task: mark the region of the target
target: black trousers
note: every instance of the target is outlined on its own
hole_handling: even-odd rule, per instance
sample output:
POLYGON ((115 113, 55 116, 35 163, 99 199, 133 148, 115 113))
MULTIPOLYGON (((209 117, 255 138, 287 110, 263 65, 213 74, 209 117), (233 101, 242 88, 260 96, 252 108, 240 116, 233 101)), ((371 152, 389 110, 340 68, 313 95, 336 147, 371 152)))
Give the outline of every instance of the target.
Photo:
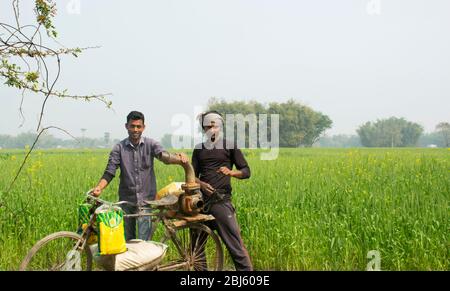
POLYGON ((234 206, 232 204, 231 200, 226 200, 213 204, 212 204, 208 213, 214 216, 215 220, 206 222, 205 224, 212 229, 217 231, 222 240, 229 252, 235 266, 236 271, 252 271, 253 267, 247 250, 242 240, 239 226, 237 220, 234 206))

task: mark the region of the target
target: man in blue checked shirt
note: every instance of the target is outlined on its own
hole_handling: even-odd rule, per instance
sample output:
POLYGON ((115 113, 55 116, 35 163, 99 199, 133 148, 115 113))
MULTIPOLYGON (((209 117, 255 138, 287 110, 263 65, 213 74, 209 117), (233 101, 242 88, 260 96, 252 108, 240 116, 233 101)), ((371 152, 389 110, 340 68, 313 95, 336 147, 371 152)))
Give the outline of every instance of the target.
MULTIPOLYGON (((102 177, 96 187, 92 190, 92 194, 98 197, 115 176, 117 168, 120 168, 119 200, 130 202, 139 206, 143 205, 145 200, 154 200, 156 193, 156 180, 154 172, 154 157, 167 164, 174 160, 173 155, 169 153, 162 147, 160 143, 150 138, 141 136, 145 128, 145 119, 143 114, 137 111, 133 111, 128 114, 125 126, 128 132, 128 137, 114 146, 110 154, 107 166, 102 177)), ((130 217, 125 217, 125 236, 127 241, 136 238, 136 221, 138 228, 138 238, 144 240, 149 240, 151 233, 151 220, 149 216, 136 218, 130 217)), ((138 212, 138 207, 127 205, 126 204, 121 206, 126 214, 134 214, 138 212)), ((175 153, 177 159, 184 163, 188 163, 190 159, 183 153, 175 153)))

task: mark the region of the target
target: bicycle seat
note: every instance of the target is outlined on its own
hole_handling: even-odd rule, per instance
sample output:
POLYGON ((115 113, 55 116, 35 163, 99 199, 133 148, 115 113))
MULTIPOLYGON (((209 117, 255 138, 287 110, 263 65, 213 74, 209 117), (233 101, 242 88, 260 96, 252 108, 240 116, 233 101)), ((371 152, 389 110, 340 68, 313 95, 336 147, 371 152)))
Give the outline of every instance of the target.
POLYGON ((173 205, 178 202, 178 196, 171 194, 169 194, 158 200, 148 201, 149 200, 144 201, 146 204, 154 206, 169 206, 173 205))

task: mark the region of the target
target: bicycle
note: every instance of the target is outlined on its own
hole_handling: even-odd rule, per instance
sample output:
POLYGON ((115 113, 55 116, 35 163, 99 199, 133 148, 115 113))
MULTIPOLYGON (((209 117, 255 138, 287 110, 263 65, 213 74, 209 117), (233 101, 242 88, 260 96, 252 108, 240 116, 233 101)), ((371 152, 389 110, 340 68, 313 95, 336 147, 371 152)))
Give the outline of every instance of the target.
MULTIPOLYGON (((140 206, 138 214, 124 214, 124 217, 152 216, 152 236, 155 232, 159 224, 163 225, 163 232, 160 242, 168 246, 167 251, 161 261, 156 266, 150 264, 150 270, 166 271, 171 270, 191 270, 196 271, 210 270, 219 271, 223 269, 224 256, 219 237, 208 227, 203 223, 210 220, 214 220, 213 216, 199 213, 193 216, 186 216, 174 210, 174 206, 178 201, 178 197, 174 195, 169 195, 159 200, 147 201, 145 206, 140 206)), ((97 235, 95 209, 104 204, 110 205, 133 204, 125 201, 113 203, 100 199, 91 195, 89 190, 86 194, 88 200, 92 205, 89 211, 90 218, 88 224, 81 233, 62 231, 50 234, 37 242, 30 250, 20 265, 19 270, 93 270, 93 255, 89 246, 91 235, 97 235)), ((138 268, 140 271, 146 266, 138 268)))

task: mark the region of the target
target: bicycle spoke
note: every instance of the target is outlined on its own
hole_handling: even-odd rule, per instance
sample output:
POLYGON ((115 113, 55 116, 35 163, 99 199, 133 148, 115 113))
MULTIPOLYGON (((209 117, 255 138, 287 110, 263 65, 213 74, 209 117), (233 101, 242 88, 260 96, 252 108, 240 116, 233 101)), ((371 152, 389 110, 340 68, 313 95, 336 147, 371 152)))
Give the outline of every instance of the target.
POLYGON ((204 248, 208 240, 208 234, 205 232, 200 232, 200 235, 197 235, 196 243, 194 245, 194 249, 193 256, 195 257, 198 253, 194 250, 197 250, 200 252, 204 252, 204 248), (199 246, 199 240, 201 243, 199 246), (200 236, 202 239, 200 241, 200 236))
POLYGON ((197 271, 206 270, 221 270, 223 266, 223 253, 219 238, 205 225, 198 223, 184 225, 175 229, 175 235, 167 236, 161 241, 169 245, 165 258, 159 269, 164 270, 172 270, 176 269, 181 270, 193 270, 197 271))

